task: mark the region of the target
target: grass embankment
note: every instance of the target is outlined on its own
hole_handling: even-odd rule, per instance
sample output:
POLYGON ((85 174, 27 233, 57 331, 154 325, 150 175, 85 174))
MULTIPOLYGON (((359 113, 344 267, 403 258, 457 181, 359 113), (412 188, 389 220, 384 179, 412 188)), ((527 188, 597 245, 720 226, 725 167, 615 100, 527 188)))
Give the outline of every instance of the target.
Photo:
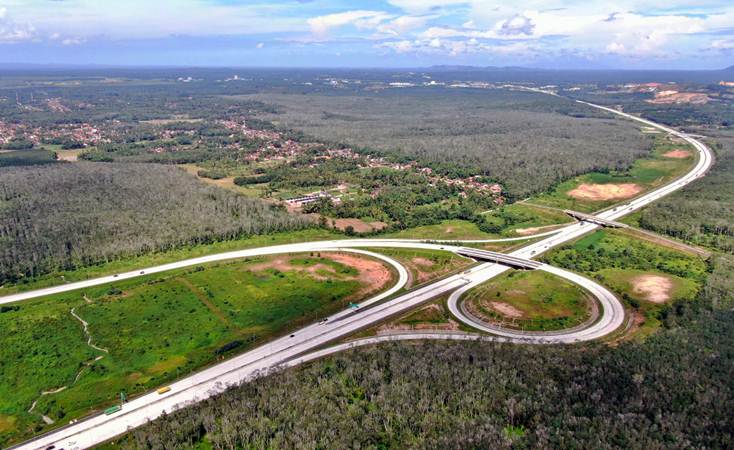
POLYGON ((474 264, 473 260, 458 255, 452 252, 438 250, 398 248, 381 248, 372 250, 393 258, 405 266, 409 271, 411 279, 408 287, 425 283, 474 264))
POLYGON ((696 256, 684 252, 647 241, 643 241, 626 235, 624 231, 599 230, 568 245, 552 251, 544 257, 545 262, 591 276, 620 295, 634 315, 635 324, 643 336, 652 332, 659 326, 661 314, 666 314, 667 304, 679 300, 692 300, 701 288, 708 274, 706 261, 696 256))
POLYGON ((547 331, 569 328, 580 324, 589 317, 592 297, 579 286, 548 273, 540 271, 512 271, 495 279, 489 281, 466 293, 462 300, 465 307, 473 314, 484 320, 509 328, 533 331, 547 331))
POLYGON ((559 184, 553 191, 536 197, 531 200, 535 204, 586 212, 594 212, 611 206, 617 203, 637 196, 668 183, 672 180, 683 175, 691 169, 697 158, 695 149, 687 143, 679 142, 668 136, 657 136, 650 156, 635 161, 628 171, 612 171, 607 173, 593 172, 579 176, 559 184))
POLYGON ((67 271, 60 271, 32 278, 27 278, 23 282, 12 285, 5 285, 0 287, 0 296, 4 296, 19 292, 32 290, 124 272, 142 268, 155 266, 192 258, 213 254, 244 249, 302 242, 336 239, 343 239, 344 235, 321 229, 307 229, 296 231, 256 236, 187 247, 163 252, 152 253, 144 255, 116 260, 105 263, 67 271))
POLYGON ((113 403, 121 391, 134 394, 153 388, 234 352, 241 352, 261 342, 345 307, 347 302, 359 300, 390 285, 393 271, 371 258, 325 253, 321 255, 284 255, 189 268, 3 306, 0 317, 0 404, 0 446, 50 428, 41 421, 41 414, 60 424, 113 403), (88 324, 92 342, 98 349, 89 346, 81 322, 71 314, 71 309, 88 324), (49 395, 40 393, 65 387, 63 391, 49 395), (358 271, 345 261, 366 270, 358 271), (27 412, 37 398, 33 412, 27 412))

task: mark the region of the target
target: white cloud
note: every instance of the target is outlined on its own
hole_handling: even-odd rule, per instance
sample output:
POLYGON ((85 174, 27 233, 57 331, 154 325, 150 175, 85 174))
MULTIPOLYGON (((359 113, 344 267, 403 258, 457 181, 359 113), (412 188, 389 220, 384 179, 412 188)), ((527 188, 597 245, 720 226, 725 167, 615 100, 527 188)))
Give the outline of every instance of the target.
POLYGON ((727 39, 717 39, 711 42, 711 48, 718 50, 734 50, 734 38, 729 38, 727 39))
POLYGON ((416 29, 424 27, 429 20, 438 17, 434 15, 429 16, 401 16, 380 25, 375 28, 380 33, 388 35, 399 36, 416 29))
POLYGON ((257 44, 256 47, 256 48, 260 49, 264 48, 264 43, 261 42, 257 44))
POLYGON ((16 22, 10 18, 8 11, 6 7, 0 7, 0 43, 14 43, 31 40, 36 38, 36 29, 30 24, 21 24, 16 22))
POLYGON ((86 42, 86 39, 77 37, 68 37, 70 38, 66 38, 61 41, 62 45, 69 46, 82 44, 86 42))
POLYGON ((327 36, 330 30, 347 25, 352 25, 362 29, 374 29, 381 23, 393 17, 386 13, 380 11, 358 10, 344 12, 314 17, 306 20, 313 34, 320 37, 327 36))

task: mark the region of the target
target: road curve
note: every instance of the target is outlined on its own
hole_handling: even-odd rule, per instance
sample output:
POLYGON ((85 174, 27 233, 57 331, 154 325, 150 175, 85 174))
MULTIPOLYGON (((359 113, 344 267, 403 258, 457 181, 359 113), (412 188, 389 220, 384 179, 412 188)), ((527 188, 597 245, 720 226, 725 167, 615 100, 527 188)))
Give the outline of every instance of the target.
MULTIPOLYGON (((173 383, 170 391, 162 395, 152 392, 134 399, 124 405, 123 410, 111 416, 97 415, 39 437, 15 447, 21 449, 45 448, 51 445, 69 450, 90 447, 110 439, 173 410, 215 395, 231 385, 237 384, 294 361, 303 361, 311 355, 316 358, 323 354, 321 348, 325 345, 392 316, 403 313, 428 300, 449 292, 489 280, 508 269, 495 263, 482 263, 468 270, 383 302, 369 300, 371 307, 353 311, 343 311, 327 318, 326 322, 307 326, 290 335, 276 340, 173 383)), ((267 254, 343 250, 354 247, 383 247, 440 249, 456 251, 458 247, 425 242, 378 240, 344 240, 282 245, 265 249, 252 249, 207 256, 145 269, 145 274, 153 273, 215 261, 267 254)), ((692 171, 670 184, 639 197, 630 202, 599 214, 603 219, 614 220, 638 209, 686 185, 704 174, 712 164, 712 154, 704 144, 685 134, 615 110, 587 103, 591 107, 602 109, 655 127, 680 137, 691 143, 699 151, 699 160, 692 171)), ((551 248, 570 241, 599 227, 583 221, 557 230, 549 237, 512 252, 512 256, 529 259, 536 257, 551 248)), ((105 277, 36 291, 17 294, 0 299, 0 304, 107 283, 140 275, 139 270, 112 277, 105 277)), ((621 320, 613 309, 612 315, 604 314, 600 320, 608 324, 564 335, 563 342, 593 339, 613 330, 621 320)), ((497 341, 547 343, 530 340, 526 336, 521 339, 510 337, 492 337, 497 341)), ((571 273, 579 278, 578 282, 588 288, 590 280, 571 273)), ((345 344, 334 347, 336 352, 349 346, 345 344)), ((379 343, 389 339, 369 338, 379 343)), ((550 271, 561 269, 546 268, 550 271)))
MULTIPOLYGON (((618 328, 624 321, 625 312, 623 306, 613 293, 604 287, 590 279, 566 270, 543 264, 539 269, 556 275, 583 287, 593 295, 601 308, 600 318, 589 326, 581 329, 561 330, 546 333, 528 332, 490 326, 465 313, 459 304, 459 300, 465 292, 478 286, 487 280, 478 280, 462 287, 451 293, 448 302, 450 312, 462 321, 479 330, 499 336, 527 343, 541 344, 570 343, 592 340, 608 335, 618 328)), ((510 269, 501 266, 496 269, 497 275, 510 269)))
MULTIPOLYGON (((595 215, 603 219, 614 221, 639 209, 679 189, 705 175, 713 163, 713 154, 707 146, 690 135, 636 116, 613 109, 577 100, 577 102, 659 129, 682 139, 691 144, 698 152, 696 164, 688 173, 666 185, 638 197, 626 203, 611 208, 595 215)), ((535 258, 552 248, 575 239, 601 227, 598 225, 582 221, 563 228, 552 236, 528 245, 509 254, 523 258, 535 258)), ((598 338, 610 333, 624 320, 618 316, 619 312, 617 307, 602 303, 603 308, 610 307, 598 323, 580 333, 570 333, 562 337, 565 343, 598 338), (609 313, 612 317, 605 328, 598 325, 610 319, 609 313)), ((458 305, 459 295, 482 282, 477 282, 470 286, 465 286, 452 294, 449 300, 449 308, 458 320, 473 327, 492 333, 518 337, 522 335, 511 331, 500 332, 481 323, 462 312, 458 305)), ((576 282, 600 298, 608 296, 598 289, 599 285, 581 276, 576 282)), ((557 271, 561 269, 547 267, 547 271, 557 271)), ((497 268, 497 274, 508 270, 497 268)), ((543 338, 535 335, 536 340, 542 342, 543 338)), ((532 339, 528 334, 523 336, 532 339)), ((559 338, 556 334, 552 339, 559 338)))

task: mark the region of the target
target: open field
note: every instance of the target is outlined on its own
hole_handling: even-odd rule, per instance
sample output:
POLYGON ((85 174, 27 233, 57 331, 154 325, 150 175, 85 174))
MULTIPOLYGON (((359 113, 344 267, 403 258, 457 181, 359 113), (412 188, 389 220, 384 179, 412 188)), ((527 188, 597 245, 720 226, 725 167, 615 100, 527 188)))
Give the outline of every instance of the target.
POLYGON ((309 229, 278 233, 267 235, 188 246, 173 250, 151 253, 144 255, 115 260, 101 264, 88 266, 72 270, 57 271, 46 275, 41 275, 31 278, 24 278, 17 283, 0 286, 0 295, 4 296, 19 292, 26 291, 104 276, 120 272, 125 272, 139 268, 160 265, 185 259, 236 250, 266 246, 308 241, 316 241, 340 238, 344 236, 325 230, 313 228, 309 229))
POLYGON ((405 266, 409 271, 411 278, 409 285, 418 285, 474 264, 473 260, 457 255, 451 252, 422 249, 409 249, 373 249, 372 250, 393 258, 405 266))
POLYGON ((553 191, 539 195, 531 200, 533 203, 560 208, 576 210, 583 212, 593 212, 610 206, 620 201, 632 198, 667 183, 671 180, 684 174, 695 162, 694 154, 687 144, 677 142, 666 136, 656 136, 652 153, 647 157, 635 161, 628 171, 593 172, 585 174, 559 184, 553 191))
POLYGON ((469 240, 490 239, 530 235, 550 230, 553 226, 570 223, 572 219, 563 212, 522 203, 515 203, 492 210, 478 216, 481 220, 477 223, 471 221, 458 219, 442 221, 438 224, 421 226, 387 234, 384 237, 405 238, 403 239, 458 240, 465 239, 469 240))
POLYGON ((654 331, 660 324, 660 315, 668 304, 679 300, 692 301, 702 288, 708 275, 708 265, 704 260, 693 254, 646 240, 640 240, 622 230, 617 231, 599 230, 568 245, 552 251, 543 258, 546 262, 561 267, 583 273, 594 278, 617 293, 632 310, 636 324, 643 336, 654 331))
POLYGON ((463 305, 474 315, 483 320, 509 328, 537 331, 548 331, 569 328, 581 323, 589 317, 593 297, 576 285, 546 272, 538 271, 513 271, 489 281, 467 292, 462 299, 463 305))
POLYGON ((270 338, 344 308, 348 302, 360 300, 390 285, 393 275, 390 269, 374 259, 348 254, 325 253, 263 257, 190 268, 4 306, 0 318, 0 326, 5 331, 0 338, 0 415, 6 429, 0 431, 0 439, 3 443, 43 430, 41 418, 61 424, 114 401, 121 390, 130 395, 150 389, 234 352, 241 352, 270 338), (88 331, 84 330, 81 320, 88 322, 88 331), (33 412, 27 412, 36 400, 33 412))

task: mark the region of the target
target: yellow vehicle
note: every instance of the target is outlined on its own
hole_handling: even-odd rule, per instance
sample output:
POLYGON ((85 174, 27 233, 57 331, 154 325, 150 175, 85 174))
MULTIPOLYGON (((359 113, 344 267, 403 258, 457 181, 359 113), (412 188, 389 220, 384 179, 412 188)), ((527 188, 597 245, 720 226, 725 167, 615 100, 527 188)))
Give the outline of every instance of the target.
POLYGON ((167 387, 162 387, 156 390, 158 391, 156 391, 159 395, 170 391, 171 390, 170 386, 165 386, 167 387))

